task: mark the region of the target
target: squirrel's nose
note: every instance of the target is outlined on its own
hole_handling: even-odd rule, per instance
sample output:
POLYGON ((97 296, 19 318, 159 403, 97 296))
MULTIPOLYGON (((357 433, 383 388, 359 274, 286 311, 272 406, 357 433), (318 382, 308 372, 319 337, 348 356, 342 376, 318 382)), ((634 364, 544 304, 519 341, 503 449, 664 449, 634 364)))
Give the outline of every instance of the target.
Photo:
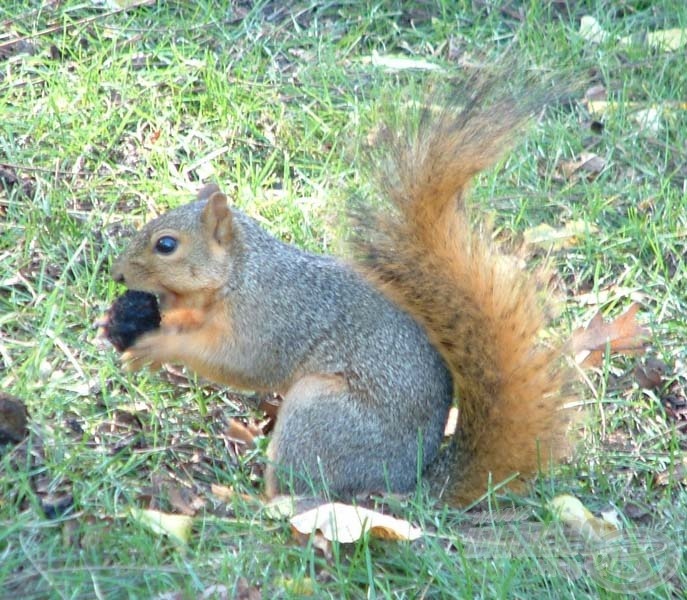
POLYGON ((123 273, 119 265, 119 260, 113 265, 112 272, 112 276, 116 283, 125 283, 125 278, 123 273))

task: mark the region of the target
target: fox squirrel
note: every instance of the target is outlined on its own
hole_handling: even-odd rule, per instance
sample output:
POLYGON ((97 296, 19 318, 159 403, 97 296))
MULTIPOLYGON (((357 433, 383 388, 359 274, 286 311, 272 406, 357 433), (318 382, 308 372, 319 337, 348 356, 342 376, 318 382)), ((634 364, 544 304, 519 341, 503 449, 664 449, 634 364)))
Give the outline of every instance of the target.
POLYGON ((273 238, 252 219, 232 207, 216 185, 203 187, 196 202, 171 210, 145 225, 114 265, 114 278, 129 288, 158 295, 162 314, 161 327, 140 337, 122 357, 133 371, 147 364, 181 363, 207 379, 240 388, 281 393, 283 400, 268 451, 267 496, 289 489, 299 493, 325 489, 339 498, 377 491, 409 492, 424 478, 434 494, 453 506, 469 503, 515 473, 514 487, 565 452, 566 411, 562 410, 570 377, 563 361, 563 347, 543 345, 539 336, 548 324, 549 312, 535 278, 522 272, 495 244, 485 226, 472 228, 464 200, 471 178, 497 160, 530 115, 532 107, 506 96, 486 104, 480 88, 463 104, 449 100, 441 110, 425 109, 418 122, 400 130, 382 129, 378 141, 377 186, 392 206, 358 210, 353 247, 360 259, 355 267, 331 257, 310 254, 273 238), (461 412, 456 434, 442 447, 444 428, 455 393, 461 412))

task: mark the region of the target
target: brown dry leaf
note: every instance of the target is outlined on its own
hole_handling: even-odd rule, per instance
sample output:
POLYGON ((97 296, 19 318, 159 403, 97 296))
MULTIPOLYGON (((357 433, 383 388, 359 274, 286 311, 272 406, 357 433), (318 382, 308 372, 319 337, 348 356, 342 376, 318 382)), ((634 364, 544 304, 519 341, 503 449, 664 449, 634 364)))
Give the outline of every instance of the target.
POLYGON ((248 427, 235 418, 231 418, 228 424, 225 433, 226 437, 233 441, 244 444, 250 447, 254 447, 255 443, 255 435, 248 427))
POLYGON ((155 144, 159 139, 162 133, 162 130, 158 128, 154 130, 151 134, 148 139, 148 143, 150 147, 151 146, 155 144))
POLYGON ((108 449, 110 454, 114 455, 124 450, 129 450, 140 449, 146 446, 144 427, 143 429, 142 421, 136 413, 121 409, 117 409, 112 413, 112 418, 102 422, 96 427, 93 437, 95 443, 108 449))
POLYGON ((195 516, 200 510, 204 508, 206 503, 204 499, 199 496, 192 490, 186 487, 175 485, 170 483, 167 488, 167 494, 170 504, 175 511, 183 515, 190 516, 195 516))
POLYGON ((649 357, 644 364, 639 364, 635 367, 634 374, 639 386, 645 389, 655 389, 660 387, 668 370, 668 366, 662 361, 656 358, 649 357))
POLYGON ((332 551, 332 542, 325 537, 322 533, 318 531, 314 535, 302 533, 295 529, 292 529, 292 537, 301 547, 305 547, 312 542, 312 547, 316 550, 318 550, 327 561, 331 561, 333 556, 332 551))
POLYGON ((281 404, 281 399, 277 397, 271 395, 261 397, 258 402, 258 409, 265 413, 270 419, 276 419, 277 417, 279 408, 281 404))
POLYGON ((668 416, 673 419, 680 422, 680 428, 686 433, 684 426, 684 422, 687 422, 687 391, 679 378, 672 383, 667 391, 666 395, 662 398, 662 402, 668 416))
POLYGON ((4 185, 8 191, 17 186, 19 187, 23 195, 28 198, 33 198, 35 193, 34 182, 32 179, 25 177, 19 177, 16 173, 15 168, 8 165, 0 164, 0 185, 4 185))
POLYGON ((672 467, 656 475, 655 480, 656 484, 662 486, 666 486, 672 483, 678 483, 687 484, 687 457, 683 457, 681 461, 676 462, 672 467))
POLYGON ((226 504, 229 504, 238 499, 243 502, 253 505, 263 506, 263 502, 260 498, 253 495, 236 492, 231 486, 226 486, 213 483, 210 486, 210 490, 213 496, 220 501, 226 504))
POLYGON ((383 539, 400 540, 414 540, 422 536, 422 531, 408 522, 364 508, 340 503, 328 503, 292 517, 290 523, 295 530, 302 534, 310 534, 318 531, 328 540, 343 543, 351 543, 360 539, 363 534, 369 531, 372 536, 383 539))
POLYGON ((232 501, 236 494, 236 493, 232 487, 213 483, 210 485, 211 493, 223 502, 227 503, 232 501))
POLYGON ((18 443, 28 436, 28 421, 29 417, 28 412, 23 402, 19 399, 3 392, 0 392, 0 445, 9 442, 18 443))
MULTIPOLYGON (((240 577, 236 583, 236 587, 234 595, 231 597, 235 600, 259 600, 263 597, 260 588, 249 583, 244 577, 240 577)), ((204 597, 211 598, 213 596, 207 595, 207 590, 206 590, 204 597)))
POLYGON ((575 176, 579 176, 586 174, 587 180, 591 181, 606 167, 606 161, 601 157, 593 153, 586 152, 582 152, 576 160, 568 161, 562 161, 559 166, 566 179, 571 179, 575 176))
POLYGON ((636 320, 636 315, 639 308, 638 303, 633 303, 626 312, 613 321, 605 323, 600 312, 596 313, 586 328, 580 328, 572 333, 572 347, 577 363, 585 367, 597 366, 601 365, 607 345, 612 352, 628 355, 640 354, 644 352, 650 333, 648 329, 638 324, 636 320))

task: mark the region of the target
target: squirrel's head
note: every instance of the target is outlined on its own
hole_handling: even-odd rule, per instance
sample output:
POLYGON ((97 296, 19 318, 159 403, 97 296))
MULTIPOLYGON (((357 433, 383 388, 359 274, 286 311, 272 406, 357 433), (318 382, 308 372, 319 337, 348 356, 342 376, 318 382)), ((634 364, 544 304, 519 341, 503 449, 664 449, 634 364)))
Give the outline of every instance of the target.
POLYGON ((174 209, 147 223, 134 237, 125 251, 116 261, 113 268, 113 276, 116 281, 124 284, 130 289, 159 294, 162 307, 171 307, 183 301, 186 296, 199 295, 208 296, 226 284, 234 241, 233 216, 226 197, 215 184, 203 187, 198 196, 198 201, 174 209))

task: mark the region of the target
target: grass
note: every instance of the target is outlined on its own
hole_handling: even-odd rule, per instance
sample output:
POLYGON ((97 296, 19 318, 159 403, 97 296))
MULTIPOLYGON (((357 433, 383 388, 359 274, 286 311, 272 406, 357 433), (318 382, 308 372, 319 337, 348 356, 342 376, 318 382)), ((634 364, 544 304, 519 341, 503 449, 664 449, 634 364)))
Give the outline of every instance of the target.
MULTIPOLYGON (((686 252, 687 118, 682 103, 687 85, 683 49, 672 52, 651 50, 640 40, 623 47, 616 38, 661 29, 687 27, 687 9, 682 1, 570 2, 567 12, 560 3, 486 2, 294 2, 288 10, 278 2, 167 2, 115 11, 92 3, 6 1, 0 9, 5 32, 0 40, 0 159, 4 189, 0 194, 0 389, 24 400, 31 414, 31 436, 20 446, 5 446, 0 457, 0 588, 4 597, 217 597, 298 597, 310 591, 316 597, 611 597, 635 589, 637 570, 614 584, 589 567, 582 552, 550 556, 533 542, 516 551, 483 540, 472 552, 465 541, 477 517, 431 505, 424 497, 389 502, 391 511, 423 526, 431 534, 410 545, 365 538, 352 546, 334 545, 327 557, 310 542, 297 545, 286 522, 270 520, 255 502, 260 486, 261 452, 241 450, 226 433, 229 416, 256 416, 240 397, 179 374, 123 374, 114 351, 99 344, 92 324, 119 292, 107 272, 132 231, 151 216, 188 200, 204 180, 220 180, 239 206, 279 237, 311 250, 344 254, 345 222, 341 219, 347 194, 365 188, 355 161, 385 102, 402 100, 433 77, 425 71, 376 67, 372 56, 419 58, 448 70, 467 70, 504 54, 517 55, 524 66, 557 79, 583 82, 567 109, 548 112, 499 168, 480 177, 472 197, 506 240, 516 240, 538 224, 586 223, 587 233, 551 256, 568 293, 561 327, 584 325, 598 309, 612 319, 636 300, 653 335, 647 357, 614 356, 589 375, 582 398, 587 404, 577 456, 557 473, 544 476, 530 495, 514 500, 527 519, 517 529, 519 537, 551 519, 542 504, 558 493, 574 493, 594 511, 615 507, 631 530, 668 540, 664 566, 644 592, 649 597, 678 597, 687 587, 684 570, 670 568, 684 559, 686 494, 684 484, 685 430, 666 408, 685 402, 687 280, 683 258, 686 252), (155 506, 178 513, 195 498, 206 500, 187 547, 181 548, 127 517, 131 506, 155 506), (562 177, 562 166, 585 150, 600 156, 606 165, 596 177, 562 177), (602 83, 618 109, 593 118, 582 102, 585 88, 602 83), (579 18, 593 14, 612 36, 597 46, 579 36, 579 18), (665 371, 659 386, 642 388, 633 370, 651 360, 665 371), (663 108, 657 130, 641 127, 632 104, 663 108), (238 492, 226 506, 208 492, 211 484, 231 486, 238 492), (594 118, 604 122, 601 134, 589 127, 594 118)), ((501 512, 486 531, 503 526, 501 512)))

